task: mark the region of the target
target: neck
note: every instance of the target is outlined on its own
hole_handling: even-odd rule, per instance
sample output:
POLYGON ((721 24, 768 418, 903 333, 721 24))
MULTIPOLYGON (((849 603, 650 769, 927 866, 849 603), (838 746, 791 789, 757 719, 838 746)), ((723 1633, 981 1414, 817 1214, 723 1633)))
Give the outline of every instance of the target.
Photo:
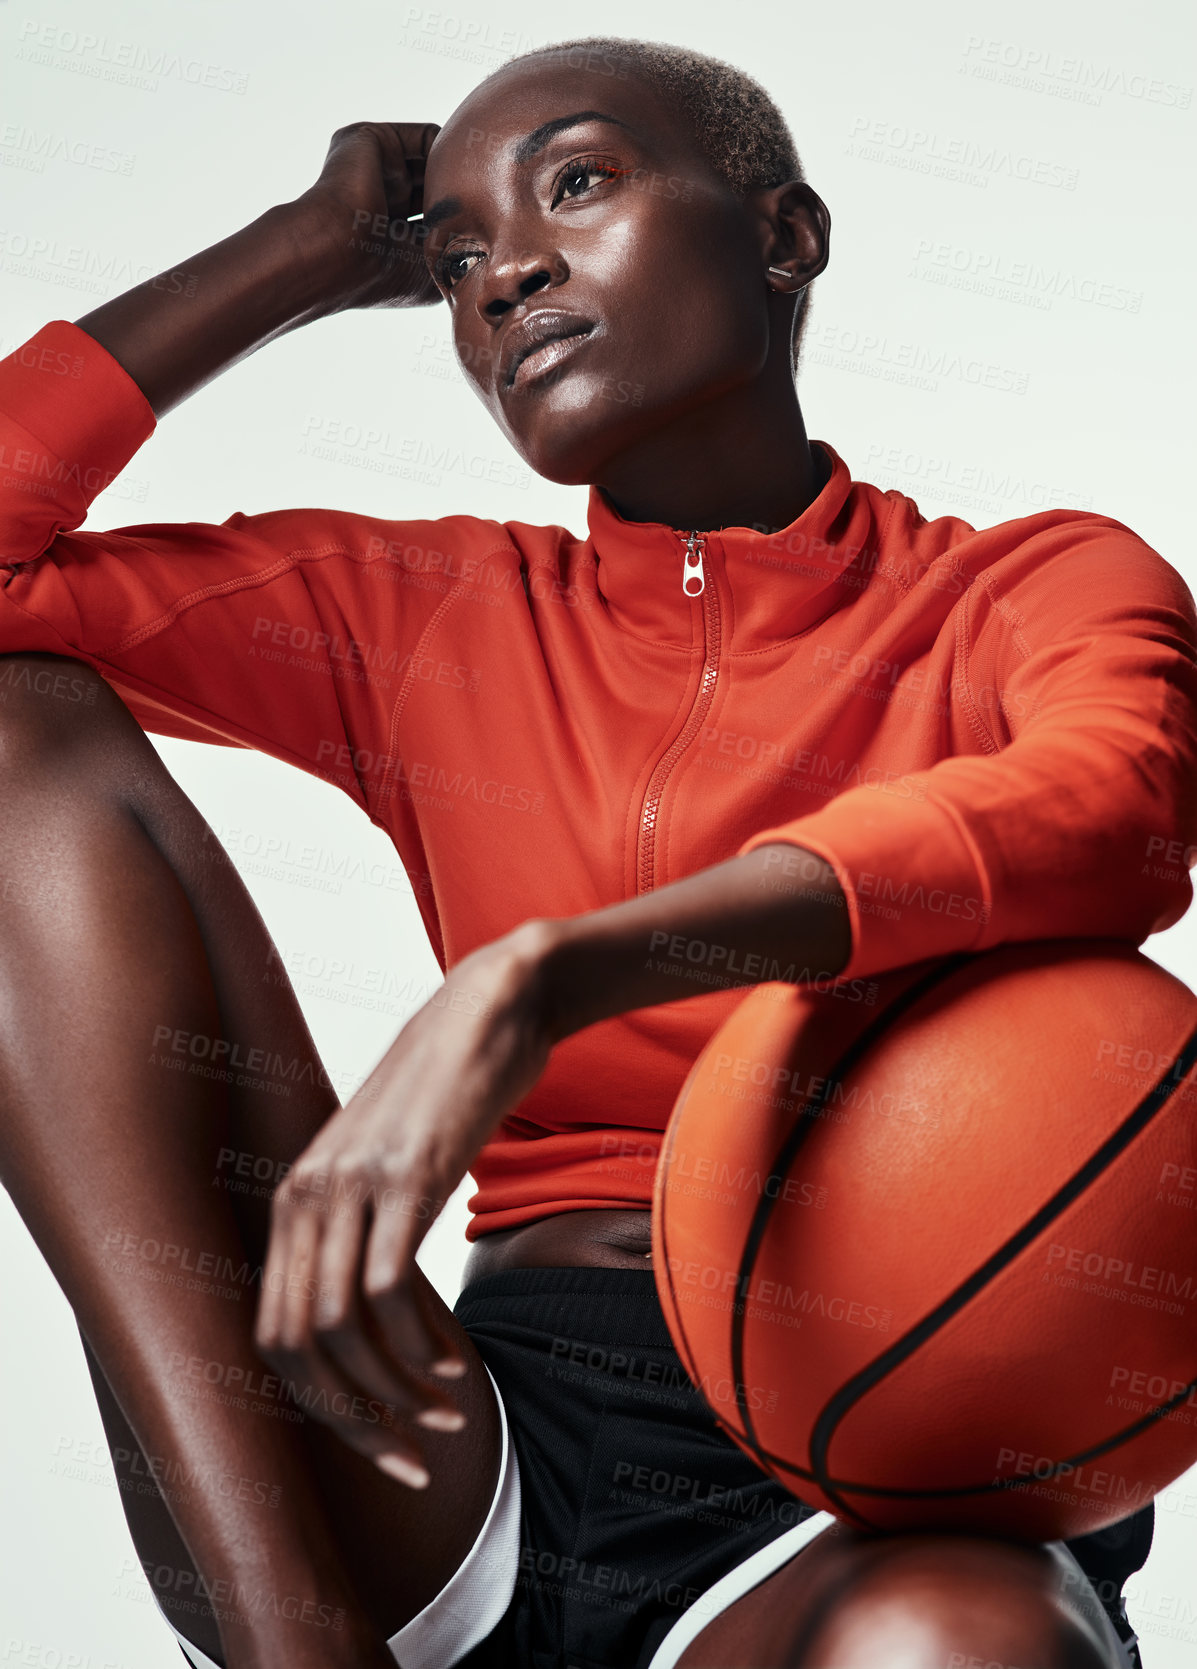
POLYGON ((659 427, 625 453, 607 461, 597 482, 618 514, 631 521, 660 522, 677 529, 711 531, 730 526, 747 526, 769 534, 789 525, 811 504, 825 482, 824 460, 812 452, 791 375, 769 392, 757 381, 736 389, 659 427))

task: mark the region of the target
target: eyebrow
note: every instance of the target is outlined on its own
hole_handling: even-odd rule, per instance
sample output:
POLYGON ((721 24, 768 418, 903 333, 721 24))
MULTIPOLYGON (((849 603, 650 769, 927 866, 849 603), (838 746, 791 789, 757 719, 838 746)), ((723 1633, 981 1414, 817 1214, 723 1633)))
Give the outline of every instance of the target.
POLYGON ((523 164, 545 146, 550 139, 563 130, 586 122, 599 121, 617 125, 633 132, 629 124, 609 114, 595 110, 584 110, 571 115, 554 119, 543 124, 524 137, 515 148, 514 158, 517 164, 523 164))
MULTIPOLYGON (((635 131, 628 123, 610 114, 595 110, 585 110, 545 122, 523 137, 518 143, 513 153, 515 162, 522 165, 531 159, 557 134, 572 127, 596 121, 617 125, 631 132, 635 131)), ((459 212, 462 206, 460 198, 450 197, 442 199, 425 211, 422 217, 424 229, 430 230, 442 221, 459 212)))

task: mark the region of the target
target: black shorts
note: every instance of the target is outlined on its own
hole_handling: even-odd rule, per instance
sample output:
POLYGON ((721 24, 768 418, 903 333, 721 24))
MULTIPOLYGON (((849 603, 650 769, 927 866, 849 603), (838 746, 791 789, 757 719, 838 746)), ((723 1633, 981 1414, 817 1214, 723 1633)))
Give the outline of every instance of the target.
MULTIPOLYGON (((480 1278, 464 1287, 453 1308, 500 1387, 521 1477, 520 1559, 512 1601, 498 1626, 459 1661, 459 1669, 646 1669, 659 1644, 685 1610, 734 1565, 813 1514, 724 1437, 673 1347, 649 1269, 523 1268, 480 1278)), ((1106 1530, 1066 1544, 1095 1588, 1121 1639, 1134 1640, 1120 1599, 1124 1581, 1145 1562, 1151 1543, 1154 1511, 1150 1505, 1106 1530)))

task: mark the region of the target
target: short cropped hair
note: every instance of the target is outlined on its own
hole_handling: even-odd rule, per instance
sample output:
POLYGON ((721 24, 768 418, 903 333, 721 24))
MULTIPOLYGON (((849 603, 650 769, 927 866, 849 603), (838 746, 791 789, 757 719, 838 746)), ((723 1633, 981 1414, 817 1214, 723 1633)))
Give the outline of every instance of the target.
MULTIPOLYGON (((608 73, 633 72, 660 93, 689 128, 696 150, 737 195, 805 178, 793 136, 781 112, 766 90, 747 73, 717 58, 669 43, 612 37, 585 37, 551 44, 511 57, 502 67, 551 54, 594 54, 612 66, 608 73)), ((809 301, 809 285, 799 298, 794 317, 791 344, 791 363, 796 372, 809 301)))

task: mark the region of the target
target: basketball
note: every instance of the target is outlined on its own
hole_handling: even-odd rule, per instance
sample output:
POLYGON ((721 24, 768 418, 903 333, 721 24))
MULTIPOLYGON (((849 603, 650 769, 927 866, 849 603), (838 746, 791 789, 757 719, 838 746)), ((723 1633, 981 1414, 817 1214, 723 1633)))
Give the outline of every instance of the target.
POLYGON ((862 1529, 888 1531, 948 1528, 1039 1541, 1079 1537, 1134 1512, 1197 1460, 1197 998, 1185 985, 1125 943, 1098 939, 1013 944, 825 989, 762 984, 745 997, 696 1059, 673 1109, 656 1170, 653 1207, 654 1270, 659 1294, 678 1353, 726 1432, 797 1497, 862 1529))

